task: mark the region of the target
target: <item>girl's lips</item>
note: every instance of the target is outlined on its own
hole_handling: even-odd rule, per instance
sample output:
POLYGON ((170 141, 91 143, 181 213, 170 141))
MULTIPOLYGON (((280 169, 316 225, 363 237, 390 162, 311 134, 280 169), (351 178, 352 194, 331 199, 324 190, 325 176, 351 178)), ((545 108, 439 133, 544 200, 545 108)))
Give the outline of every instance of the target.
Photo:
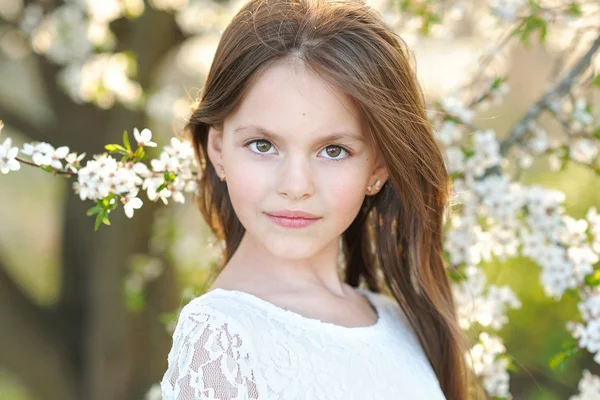
POLYGON ((290 218, 271 215, 267 214, 268 217, 277 224, 284 227, 295 228, 302 228, 310 225, 318 221, 321 218, 290 218))

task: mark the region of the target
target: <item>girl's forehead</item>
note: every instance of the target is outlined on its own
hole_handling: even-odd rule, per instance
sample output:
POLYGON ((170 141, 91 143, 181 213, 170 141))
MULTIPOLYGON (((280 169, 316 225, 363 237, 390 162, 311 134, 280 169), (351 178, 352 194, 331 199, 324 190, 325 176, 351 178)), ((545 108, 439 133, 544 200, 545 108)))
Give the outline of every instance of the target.
POLYGON ((267 68, 259 75, 248 89, 239 107, 227 122, 233 130, 243 125, 259 125, 273 131, 280 131, 288 129, 294 131, 299 129, 305 131, 315 132, 350 131, 361 135, 359 112, 351 98, 341 90, 325 80, 320 76, 308 68, 299 65, 286 63, 276 63, 267 68))

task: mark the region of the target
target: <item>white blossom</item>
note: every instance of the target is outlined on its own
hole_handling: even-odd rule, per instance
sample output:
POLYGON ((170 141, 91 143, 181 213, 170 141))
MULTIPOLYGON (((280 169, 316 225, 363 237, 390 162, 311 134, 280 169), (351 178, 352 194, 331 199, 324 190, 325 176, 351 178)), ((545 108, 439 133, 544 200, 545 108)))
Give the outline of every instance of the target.
POLYGON ((126 197, 126 201, 124 205, 124 212, 128 218, 132 218, 134 214, 134 210, 140 209, 143 205, 143 201, 137 197, 136 197, 139 191, 140 190, 136 188, 131 191, 126 197))
POLYGON ((572 141, 569 146, 570 150, 570 157, 574 160, 583 163, 587 164, 591 164, 598 156, 599 151, 598 146, 598 142, 593 139, 583 138, 579 138, 572 141))
POLYGON ((578 384, 579 394, 571 396, 568 400, 600 400, 600 378, 597 376, 592 374, 588 369, 583 370, 582 378, 578 384))
MULTIPOLYGON (((20 169, 20 163, 15 159, 18 154, 18 147, 12 147, 12 142, 11 138, 6 138, 0 147, 0 172, 5 175, 11 171, 16 171, 20 169)), ((0 132, 1 130, 1 124, 0 126, 0 132)))
POLYGON ((488 395, 494 397, 511 397, 508 391, 509 387, 508 361, 504 358, 500 357, 506 350, 504 345, 499 337, 489 335, 487 332, 482 332, 479 336, 479 342, 472 348, 467 356, 468 361, 476 375, 481 378, 484 387, 488 395))
POLYGON ((79 154, 72 152, 74 153, 70 153, 64 158, 67 163, 65 167, 68 170, 74 172, 78 171, 76 167, 85 156, 86 154, 85 152, 78 155, 79 154))
POLYGON ((143 129, 140 133, 137 128, 133 128, 133 135, 139 146, 144 147, 155 147, 158 145, 157 144, 151 141, 152 137, 152 132, 147 128, 143 129))
POLYGON ((450 114, 457 117, 464 122, 471 123, 475 112, 467 108, 458 98, 454 97, 446 97, 441 100, 441 105, 444 110, 450 114))

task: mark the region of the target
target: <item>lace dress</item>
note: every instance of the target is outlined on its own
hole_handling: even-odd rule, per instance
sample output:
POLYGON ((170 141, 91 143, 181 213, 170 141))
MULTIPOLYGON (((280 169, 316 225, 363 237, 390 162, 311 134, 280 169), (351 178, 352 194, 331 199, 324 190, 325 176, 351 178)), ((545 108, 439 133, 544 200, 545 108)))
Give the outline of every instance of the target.
POLYGON ((377 311, 378 319, 372 326, 346 327, 303 316, 245 292, 217 288, 193 300, 182 308, 173 336, 173 345, 168 356, 168 368, 161 382, 162 400, 218 399, 222 400, 245 399, 273 400, 277 399, 370 400, 445 400, 438 381, 403 312, 391 297, 361 288, 357 288, 377 311))

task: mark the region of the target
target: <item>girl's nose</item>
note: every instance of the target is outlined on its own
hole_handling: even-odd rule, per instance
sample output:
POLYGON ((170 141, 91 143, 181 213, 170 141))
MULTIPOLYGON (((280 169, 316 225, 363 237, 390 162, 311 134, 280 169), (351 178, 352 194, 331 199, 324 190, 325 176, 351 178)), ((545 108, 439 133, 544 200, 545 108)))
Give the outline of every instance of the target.
POLYGON ((281 195, 293 199, 300 199, 304 197, 310 197, 314 191, 313 169, 309 161, 305 157, 297 156, 286 156, 279 171, 278 183, 278 190, 281 195))

